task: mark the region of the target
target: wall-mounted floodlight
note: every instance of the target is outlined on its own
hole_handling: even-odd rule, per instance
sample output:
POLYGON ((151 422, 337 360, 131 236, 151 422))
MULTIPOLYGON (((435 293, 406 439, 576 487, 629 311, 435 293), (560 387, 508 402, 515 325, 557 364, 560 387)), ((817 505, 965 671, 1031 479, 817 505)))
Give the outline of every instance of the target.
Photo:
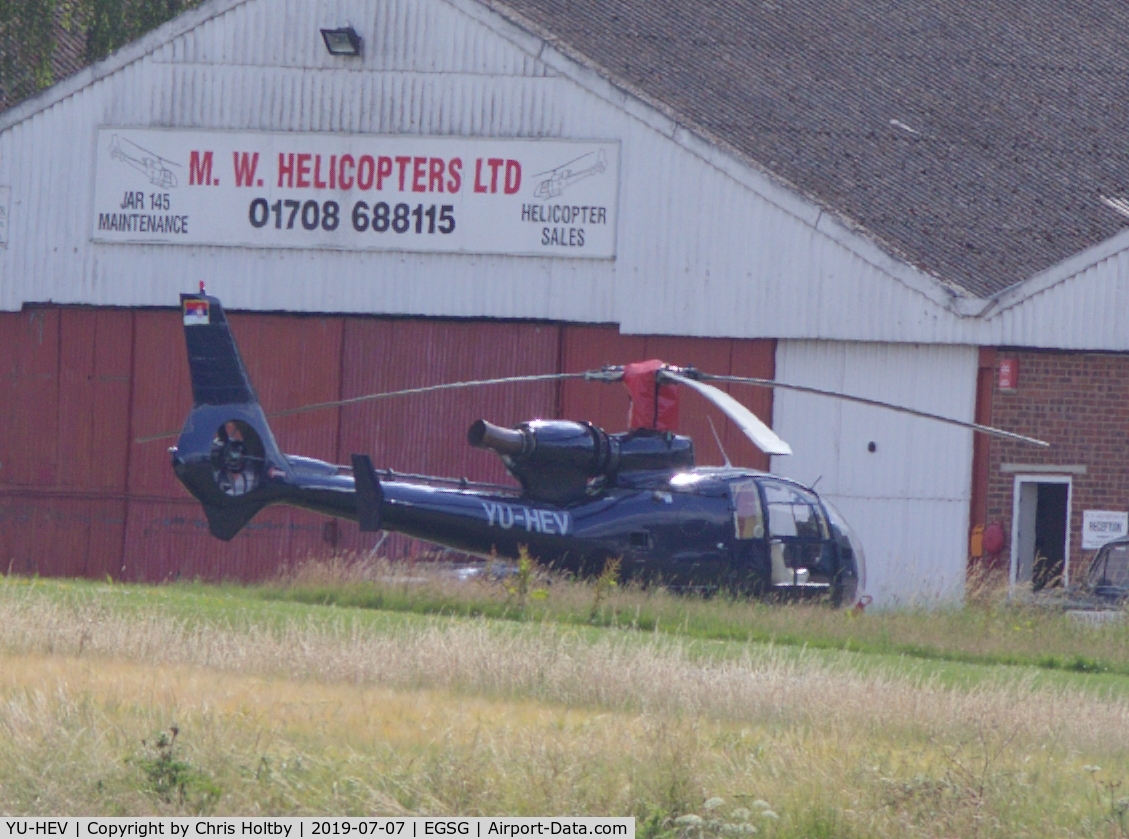
POLYGON ((362 40, 360 36, 351 26, 337 29, 320 29, 329 54, 336 56, 359 56, 361 52, 362 40))

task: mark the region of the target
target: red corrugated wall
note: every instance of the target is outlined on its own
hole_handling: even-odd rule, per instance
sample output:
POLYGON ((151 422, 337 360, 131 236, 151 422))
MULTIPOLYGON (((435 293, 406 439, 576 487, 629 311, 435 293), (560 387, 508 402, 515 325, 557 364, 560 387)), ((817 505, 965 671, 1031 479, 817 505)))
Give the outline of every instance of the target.
MULTIPOLYGON (((560 329, 557 325, 501 322, 349 318, 345 324, 341 398, 450 382, 554 372, 559 369, 560 329)), ((557 383, 533 383, 489 386, 367 402, 342 408, 339 460, 347 463, 352 452, 369 452, 378 468, 512 483, 496 455, 467 446, 465 433, 473 421, 483 417, 497 424, 512 425, 525 419, 557 416, 557 383)), ((349 525, 341 527, 341 548, 370 548, 372 540, 349 525)), ((390 537, 381 548, 393 556, 416 549, 412 540, 390 537)))
POLYGON ((121 556, 125 510, 126 450, 124 429, 128 423, 130 405, 131 313, 113 310, 44 308, 0 314, 0 357, 4 368, 0 383, 0 420, 7 431, 0 436, 0 537, 2 570, 65 576, 103 576, 112 573, 121 556))
MULTIPOLYGON (((229 544, 210 537, 202 511, 172 475, 167 452, 192 402, 180 317, 177 311, 42 307, 0 315, 0 443, 0 571, 152 581, 177 579, 258 580, 275 573, 281 564, 336 550, 371 550, 376 536, 359 533, 354 525, 283 507, 266 510, 229 544), (136 438, 171 431, 170 438, 142 444, 136 438)), ((622 336, 615 327, 374 317, 232 314, 230 320, 266 412, 382 391, 479 378, 576 371, 652 357, 717 372, 772 377, 773 341, 622 336)), ((479 417, 507 426, 536 416, 587 419, 614 431, 625 427, 628 401, 623 386, 570 382, 496 386, 377 401, 274 419, 271 423, 282 450, 347 463, 352 452, 370 453, 378 467, 512 483, 495 455, 466 446, 466 428, 479 417)), ((705 417, 711 416, 733 463, 766 467, 767 462, 716 409, 689 392, 682 401, 682 430, 695 436, 700 463, 722 462, 705 417)), ((771 420, 771 392, 738 388, 733 392, 765 419, 771 420)), ((420 551, 424 545, 392 536, 380 548, 391 555, 420 551)))

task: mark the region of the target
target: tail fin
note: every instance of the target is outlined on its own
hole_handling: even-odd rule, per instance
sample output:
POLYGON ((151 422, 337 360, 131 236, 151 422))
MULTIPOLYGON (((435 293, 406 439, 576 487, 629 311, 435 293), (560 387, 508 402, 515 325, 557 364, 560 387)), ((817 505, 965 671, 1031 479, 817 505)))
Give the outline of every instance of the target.
POLYGON ((202 293, 198 295, 181 294, 181 302, 195 407, 204 405, 245 404, 258 403, 258 399, 251 384, 219 300, 202 293))
POLYGON ((220 300, 202 293, 181 295, 181 307, 193 392, 193 408, 185 423, 172 460, 178 478, 203 505, 212 535, 229 541, 265 506, 275 500, 265 487, 269 474, 289 472, 286 458, 280 453, 231 333, 220 300))
POLYGON ((362 532, 373 532, 381 530, 382 516, 383 491, 369 456, 354 454, 352 458, 357 502, 357 512, 359 528, 362 532))
MULTIPOLYGON (((348 468, 297 455, 286 456, 280 451, 246 371, 219 300, 202 293, 180 296, 193 392, 194 404, 173 453, 173 467, 179 479, 204 507, 211 534, 225 541, 233 538, 264 506, 280 502, 328 515, 355 520, 359 519, 357 483, 348 468)), ((373 529, 380 524, 380 485, 366 457, 361 482, 366 505, 362 524, 373 529)))

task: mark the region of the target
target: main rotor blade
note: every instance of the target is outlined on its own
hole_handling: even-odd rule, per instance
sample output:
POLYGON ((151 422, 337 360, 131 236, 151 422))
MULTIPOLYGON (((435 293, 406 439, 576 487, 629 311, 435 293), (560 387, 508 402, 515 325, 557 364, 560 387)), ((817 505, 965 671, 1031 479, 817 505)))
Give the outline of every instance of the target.
POLYGON ((791 447, 776 434, 747 408, 728 394, 715 387, 664 369, 661 373, 661 377, 692 388, 714 404, 725 413, 760 450, 769 455, 789 455, 793 453, 791 447))
MULTIPOLYGON (((501 384, 585 378, 586 373, 574 373, 570 374, 549 374, 507 377, 432 385, 363 395, 346 399, 316 403, 266 414, 267 418, 275 418, 401 396, 425 394, 440 391, 501 384)), ((135 438, 135 443, 140 444, 179 436, 181 430, 176 430, 135 438)))
POLYGON ((969 429, 1000 438, 1049 449, 1050 444, 1041 440, 990 426, 960 420, 877 400, 807 386, 795 385, 767 379, 706 374, 700 374, 702 379, 777 389, 782 389, 834 398, 903 413, 969 429))
POLYGON ((319 403, 274 412, 267 414, 268 418, 280 417, 336 407, 344 406, 393 397, 424 394, 439 391, 502 384, 583 378, 585 373, 575 374, 549 374, 507 377, 441 384, 411 388, 396 391, 375 393, 345 399, 319 403))

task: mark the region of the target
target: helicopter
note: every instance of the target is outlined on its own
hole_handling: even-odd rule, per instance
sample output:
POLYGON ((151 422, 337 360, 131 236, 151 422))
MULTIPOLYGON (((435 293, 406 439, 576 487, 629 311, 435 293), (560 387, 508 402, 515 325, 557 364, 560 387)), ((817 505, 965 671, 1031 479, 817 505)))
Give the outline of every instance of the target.
POLYGON ((811 488, 787 478, 745 467, 696 467, 692 438, 676 433, 679 386, 695 390, 719 408, 766 454, 791 455, 791 447, 738 401, 706 380, 798 390, 904 412, 1039 446, 1047 443, 1002 430, 850 395, 762 379, 716 376, 654 360, 584 372, 454 383, 308 406, 303 410, 440 389, 534 380, 572 378, 627 385, 631 398, 630 431, 611 433, 581 420, 533 419, 505 429, 480 418, 468 427, 468 444, 497 454, 519 486, 376 470, 368 454, 354 454, 348 466, 281 452, 248 375, 219 299, 207 294, 201 282, 200 293, 180 295, 194 404, 170 453, 175 475, 202 505, 213 537, 230 541, 266 505, 286 504, 357 522, 362 532, 393 531, 487 558, 517 559, 523 552, 550 569, 583 577, 599 575, 610 559, 619 561, 621 578, 680 590, 733 593, 781 599, 822 598, 837 606, 857 603, 866 586, 865 558, 861 542, 835 507, 811 488))
POLYGON ((569 187, 578 181, 593 175, 602 174, 607 168, 605 153, 600 149, 596 154, 596 160, 592 162, 592 153, 587 154, 545 172, 539 173, 534 178, 541 178, 534 193, 534 197, 542 199, 550 199, 558 197, 569 187), (589 163, 585 168, 572 169, 573 165, 578 164, 584 165, 589 163))
POLYGON ((126 139, 120 139, 116 134, 111 138, 110 151, 111 158, 129 165, 148 177, 152 185, 160 189, 172 189, 177 187, 178 181, 174 172, 167 166, 180 166, 126 139))

